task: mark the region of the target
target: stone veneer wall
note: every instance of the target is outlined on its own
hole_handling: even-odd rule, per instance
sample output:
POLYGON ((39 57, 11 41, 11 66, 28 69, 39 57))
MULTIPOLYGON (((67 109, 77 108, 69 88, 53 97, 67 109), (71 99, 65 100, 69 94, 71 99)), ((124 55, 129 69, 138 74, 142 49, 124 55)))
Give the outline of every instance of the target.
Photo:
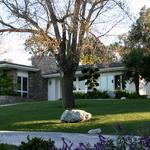
POLYGON ((3 104, 8 104, 21 102, 29 100, 27 99, 22 97, 12 96, 0 96, 0 105, 3 104))
POLYGON ((30 72, 29 75, 29 97, 30 99, 39 100, 47 100, 48 98, 48 80, 43 78, 42 77, 40 70, 39 72, 30 72))
POLYGON ((32 67, 33 66, 40 69, 42 74, 52 73, 58 71, 59 71, 59 69, 56 63, 56 59, 52 56, 48 56, 47 55, 43 56, 33 56, 31 59, 32 63, 32 67))
POLYGON ((29 76, 29 84, 30 82, 29 89, 29 98, 33 99, 42 100, 47 100, 48 98, 48 79, 44 79, 42 76, 42 74, 46 74, 56 72, 60 69, 57 66, 55 58, 53 56, 49 56, 45 55, 46 56, 33 56, 31 59, 32 62, 32 66, 40 69, 40 71, 35 73, 30 73, 29 76))

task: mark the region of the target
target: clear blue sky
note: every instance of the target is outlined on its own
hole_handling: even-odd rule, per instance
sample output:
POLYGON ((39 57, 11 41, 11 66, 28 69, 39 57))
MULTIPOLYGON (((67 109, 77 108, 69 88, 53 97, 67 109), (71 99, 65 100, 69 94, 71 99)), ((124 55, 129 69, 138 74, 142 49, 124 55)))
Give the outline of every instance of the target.
MULTIPOLYGON (((24 38, 19 35, 12 34, 8 35, 8 33, 6 36, 2 38, 0 49, 1 50, 6 51, 6 53, 0 55, 0 60, 9 59, 13 60, 14 63, 19 63, 23 64, 30 65, 30 61, 27 60, 30 58, 30 54, 29 56, 28 52, 25 52, 23 42, 24 44, 24 38)), ((138 14, 141 8, 145 5, 146 7, 150 7, 150 0, 127 0, 131 11, 134 17, 135 16, 137 19, 138 15, 138 14)), ((112 34, 117 34, 115 33, 121 34, 127 32, 129 30, 131 23, 127 23, 122 25, 121 25, 114 29, 111 33, 112 34)), ((106 38, 108 39, 104 38, 103 37, 103 41, 107 44, 111 43, 109 42, 113 42, 118 39, 114 36, 115 37, 106 38)))

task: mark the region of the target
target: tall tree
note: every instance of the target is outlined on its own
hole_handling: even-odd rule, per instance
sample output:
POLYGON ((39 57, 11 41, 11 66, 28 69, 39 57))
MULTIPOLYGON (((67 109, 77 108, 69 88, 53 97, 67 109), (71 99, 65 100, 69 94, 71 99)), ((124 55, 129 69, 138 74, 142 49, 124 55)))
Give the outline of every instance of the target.
POLYGON ((112 49, 111 49, 103 44, 100 40, 101 39, 98 39, 92 36, 87 37, 84 41, 84 47, 82 48, 81 59, 81 63, 84 64, 93 64, 108 63, 112 62, 114 57, 114 53, 113 53, 112 49))
POLYGON ((124 52, 123 56, 125 65, 127 70, 126 75, 127 79, 129 79, 135 83, 135 85, 136 93, 139 94, 139 81, 140 77, 144 78, 148 83, 149 80, 150 72, 148 68, 149 68, 148 66, 150 62, 149 56, 150 54, 150 11, 149 7, 147 10, 145 7, 143 7, 140 12, 139 17, 136 21, 132 26, 131 29, 128 33, 123 40, 124 41, 123 46, 124 44, 124 52))
POLYGON ((124 57, 124 63, 126 68, 125 75, 125 79, 131 81, 129 82, 134 82, 135 86, 136 94, 139 95, 139 81, 142 69, 142 63, 144 55, 143 54, 143 50, 141 49, 135 49, 133 50, 128 54, 124 57))
MULTIPOLYGON (((122 0, 66 0, 68 1, 60 0, 0 0, 0 7, 5 11, 4 16, 0 16, 0 32, 20 32, 31 33, 32 37, 41 42, 41 44, 44 40, 44 45, 46 44, 48 46, 47 50, 56 57, 57 62, 62 72, 63 92, 63 100, 65 108, 71 108, 75 107, 75 104, 73 96, 73 79, 79 63, 82 48, 84 43, 84 39, 89 33, 94 34, 93 30, 96 24, 100 22, 112 24, 112 27, 108 28, 105 32, 100 35, 104 35, 110 31, 113 27, 123 19, 127 12, 124 8, 124 3, 122 3, 122 0), (113 9, 117 10, 117 14, 111 16, 109 22, 107 16, 114 13, 113 9), (118 8, 123 11, 123 15, 118 14, 118 8), (110 20, 112 20, 114 24, 110 23, 110 20)), ((41 53, 41 51, 38 52, 41 53)))
POLYGON ((144 53, 146 54, 150 53, 150 8, 146 9, 147 8, 143 7, 140 12, 139 17, 136 21, 132 26, 125 41, 125 47, 128 49, 132 50, 134 48, 139 48, 143 49, 144 53))

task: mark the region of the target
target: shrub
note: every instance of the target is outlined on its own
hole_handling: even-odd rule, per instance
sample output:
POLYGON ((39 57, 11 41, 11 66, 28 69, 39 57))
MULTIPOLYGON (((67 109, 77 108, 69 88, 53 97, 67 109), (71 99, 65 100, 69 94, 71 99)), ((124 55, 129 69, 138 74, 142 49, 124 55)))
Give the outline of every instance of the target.
POLYGON ((129 96, 129 93, 123 90, 118 90, 114 93, 116 93, 116 98, 127 97, 129 96))
POLYGON ((135 93, 130 93, 128 96, 128 98, 140 98, 140 96, 135 93))
POLYGON ((22 142, 19 148, 19 150, 56 150, 56 148, 54 144, 54 141, 50 140, 52 139, 47 140, 43 140, 42 138, 35 137, 31 139, 30 139, 28 135, 27 139, 28 141, 26 142, 28 143, 22 142))
POLYGON ((77 99, 93 99, 96 98, 94 99, 103 98, 110 98, 107 92, 105 91, 102 92, 98 91, 94 91, 92 92, 83 93, 79 92, 74 93, 74 97, 77 99))
POLYGON ((85 99, 86 97, 86 93, 79 92, 75 92, 74 95, 75 98, 78 99, 85 99))
POLYGON ((15 88, 16 84, 14 84, 12 79, 8 76, 4 74, 0 76, 0 95, 6 95, 11 96, 9 95, 14 95, 15 94, 14 90, 15 92, 15 88))

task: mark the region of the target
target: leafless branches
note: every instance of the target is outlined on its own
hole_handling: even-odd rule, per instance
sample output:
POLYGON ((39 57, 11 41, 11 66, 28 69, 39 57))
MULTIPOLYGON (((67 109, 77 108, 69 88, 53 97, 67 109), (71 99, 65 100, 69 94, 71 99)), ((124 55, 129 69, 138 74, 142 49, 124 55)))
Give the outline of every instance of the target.
MULTIPOLYGON (((22 32, 31 33, 36 39, 41 36, 43 38, 38 38, 50 43, 45 45, 50 45, 51 41, 50 39, 54 39, 56 47, 53 47, 52 53, 55 53, 60 66, 65 67, 66 63, 70 65, 70 69, 75 63, 77 67, 78 62, 79 63, 81 51, 84 44, 84 38, 90 34, 94 34, 92 31, 95 22, 101 22, 102 18, 106 18, 105 16, 109 15, 111 10, 118 8, 124 11, 124 15, 125 14, 129 13, 119 0, 67 0, 69 1, 57 0, 0 0, 0 7, 4 9, 5 12, 0 16, 0 33, 9 32, 22 32)), ((101 36, 106 34, 116 26, 121 20, 123 17, 118 19, 115 23, 104 32, 101 36)), ((42 44, 42 40, 40 43, 42 44)))

